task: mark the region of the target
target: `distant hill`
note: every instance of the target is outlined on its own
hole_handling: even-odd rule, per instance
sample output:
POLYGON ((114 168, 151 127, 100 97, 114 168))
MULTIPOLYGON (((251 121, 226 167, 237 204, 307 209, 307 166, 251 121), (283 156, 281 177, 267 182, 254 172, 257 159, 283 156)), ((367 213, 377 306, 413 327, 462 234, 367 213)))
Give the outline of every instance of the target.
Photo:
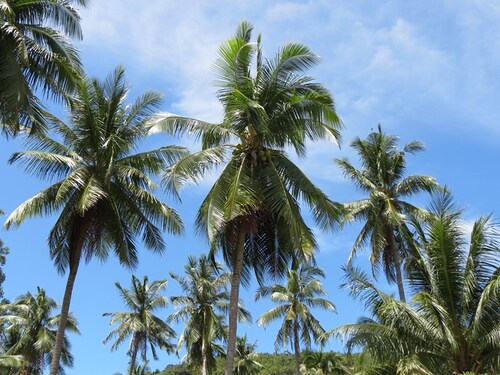
MULTIPOLYGON (((295 375, 295 369, 294 354, 279 354, 259 353, 258 362, 262 364, 263 368, 256 375, 295 375)), ((198 370, 191 371, 185 364, 181 364, 177 365, 168 365, 162 372, 156 373, 159 375, 197 375, 201 372, 198 370)), ((214 375, 224 375, 224 363, 223 359, 217 359, 217 369, 214 373, 214 375)), ((341 354, 344 360, 344 364, 351 369, 354 361, 353 356, 341 354)))

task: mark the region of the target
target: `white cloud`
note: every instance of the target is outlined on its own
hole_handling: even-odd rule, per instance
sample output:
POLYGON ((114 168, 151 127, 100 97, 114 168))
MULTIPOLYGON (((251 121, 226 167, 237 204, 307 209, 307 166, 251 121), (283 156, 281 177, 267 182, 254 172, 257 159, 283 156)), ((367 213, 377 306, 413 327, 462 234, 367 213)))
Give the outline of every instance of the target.
POLYGON ((500 114, 494 99, 500 83, 492 79, 500 73, 500 38, 494 15, 498 13, 498 2, 478 1, 460 5, 444 0, 433 7, 410 6, 397 2, 389 2, 383 7, 367 5, 363 7, 348 1, 288 1, 268 2, 224 1, 213 3, 199 0, 188 2, 153 0, 143 7, 132 1, 109 0, 95 3, 83 13, 86 46, 95 48, 95 53, 111 52, 118 61, 152 76, 164 87, 171 110, 215 122, 221 118, 221 108, 216 98, 211 67, 219 44, 232 35, 237 24, 244 18, 254 23, 256 34, 262 32, 265 54, 271 57, 277 47, 288 41, 302 41, 322 57, 322 64, 311 73, 332 90, 337 100, 337 106, 348 126, 345 133, 347 140, 362 127, 372 127, 378 122, 404 125, 404 118, 414 118, 424 124, 435 123, 457 129, 457 121, 443 120, 443 114, 463 122, 469 120, 494 134, 500 134, 496 120, 500 114), (428 14, 442 18, 434 19, 428 14))

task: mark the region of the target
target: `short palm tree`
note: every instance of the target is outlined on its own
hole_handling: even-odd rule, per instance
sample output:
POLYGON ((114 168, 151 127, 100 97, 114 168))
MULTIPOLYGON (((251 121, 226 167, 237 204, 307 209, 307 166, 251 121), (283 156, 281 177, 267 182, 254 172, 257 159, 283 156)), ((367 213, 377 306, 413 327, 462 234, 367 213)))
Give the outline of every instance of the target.
MULTIPOLYGON (((224 355, 224 348, 219 344, 227 339, 227 327, 225 317, 228 311, 230 297, 228 288, 232 275, 223 271, 222 265, 212 262, 205 254, 197 258, 190 256, 185 267, 185 276, 179 276, 170 272, 171 277, 180 284, 183 294, 182 296, 171 297, 172 304, 177 310, 168 318, 176 323, 185 322, 185 327, 179 338, 177 350, 184 346, 186 350, 185 358, 191 366, 200 368, 202 375, 211 374, 216 366, 216 356, 224 355)), ((239 319, 245 321, 251 320, 250 314, 240 303, 239 312, 239 319)))
POLYGON ((22 126, 28 126, 33 131, 45 124, 43 105, 37 96, 36 91, 40 90, 46 94, 60 98, 74 89, 81 65, 76 49, 70 43, 67 37, 81 39, 80 17, 72 2, 82 7, 87 4, 88 0, 34 0, 30 1, 18 0, 0 0, 0 127, 8 135, 12 135, 19 131, 22 126))
POLYGON ((174 347, 171 341, 175 336, 173 329, 162 319, 155 315, 155 310, 166 307, 168 301, 168 297, 161 295, 167 284, 166 280, 153 281, 149 284, 147 276, 144 277, 142 282, 132 274, 132 285, 130 289, 125 289, 117 282, 115 284, 119 291, 122 299, 129 311, 121 312, 104 313, 103 316, 111 316, 110 325, 118 324, 118 327, 112 330, 110 334, 105 338, 104 344, 113 339, 115 339, 111 350, 116 350, 126 339, 130 338, 128 353, 130 357, 129 372, 131 375, 136 367, 137 356, 140 352, 143 361, 147 361, 148 346, 149 347, 154 359, 158 359, 156 347, 172 353, 174 347))
POLYGON ((483 217, 475 222, 469 239, 464 231, 461 211, 456 209, 448 195, 442 194, 434 203, 432 211, 436 217, 424 225, 417 224, 417 247, 409 264, 409 285, 415 293, 410 304, 401 303, 374 287, 363 272, 351 268, 347 274, 347 285, 353 295, 362 298, 373 317, 360 319, 358 323, 344 326, 333 331, 347 339, 348 349, 360 347, 385 374, 459 374, 469 371, 479 374, 499 374, 500 368, 500 226, 491 221, 491 217, 483 217))
POLYGON ((412 142, 399 149, 397 145, 398 137, 383 133, 380 124, 377 132, 370 133, 366 140, 357 138, 350 144, 357 152, 361 160, 361 169, 357 169, 346 159, 335 159, 336 163, 347 178, 353 182, 361 190, 370 196, 367 198, 347 203, 345 206, 347 213, 345 221, 362 221, 364 225, 353 246, 348 262, 348 266, 361 247, 368 244, 371 249, 370 259, 374 276, 381 265, 389 282, 397 282, 400 301, 405 301, 405 296, 403 276, 403 265, 408 253, 405 244, 411 243, 411 234, 407 226, 409 215, 418 215, 422 218, 426 216, 425 210, 419 208, 403 199, 423 191, 432 192, 440 187, 433 177, 418 175, 404 176, 406 169, 406 153, 413 153, 423 150, 423 145, 419 142, 412 142))
POLYGON ((304 75, 304 71, 317 63, 318 57, 302 44, 290 43, 281 48, 274 59, 263 60, 259 36, 256 43, 251 41, 252 29, 250 24, 243 22, 239 27, 235 37, 221 45, 215 68, 217 73, 218 97, 224 108, 224 118, 221 124, 211 124, 167 114, 158 130, 179 134, 191 134, 202 139, 202 149, 172 166, 165 177, 166 186, 177 189, 187 180, 201 178, 208 167, 228 161, 202 204, 197 217, 197 228, 208 236, 212 250, 220 249, 232 272, 228 344, 225 371, 226 375, 232 374, 236 339, 240 281, 248 282, 250 271, 254 270, 260 281, 266 273, 284 274, 290 257, 299 249, 310 255, 316 244, 312 231, 302 218, 299 202, 304 202, 311 210, 316 223, 323 228, 333 228, 339 219, 340 208, 309 180, 305 174, 284 153, 286 146, 305 156, 306 140, 329 139, 338 140, 341 124, 335 111, 333 99, 328 91, 310 77, 304 75))
POLYGON ((311 308, 320 308, 328 311, 335 312, 335 306, 328 300, 317 296, 326 296, 327 294, 318 278, 324 278, 325 274, 322 270, 314 266, 303 263, 296 269, 288 270, 286 285, 261 286, 257 291, 256 300, 265 297, 270 297, 271 301, 280 304, 260 316, 257 321, 259 326, 266 326, 277 319, 284 319, 278 332, 275 344, 276 348, 286 347, 289 343, 294 351, 297 375, 300 375, 301 353, 300 343, 304 343, 308 349, 312 344, 311 336, 316 343, 321 337, 326 332, 311 312, 311 308))
POLYGON ((263 366, 258 362, 258 355, 259 354, 255 353, 256 346, 255 342, 254 344, 248 343, 246 333, 243 337, 237 338, 235 356, 234 367, 234 371, 233 369, 235 375, 254 375, 258 373, 263 366))
POLYGON ((92 78, 79 83, 77 94, 69 114, 69 126, 55 119, 54 129, 57 139, 41 135, 28 141, 34 150, 14 154, 9 161, 19 163, 30 173, 49 180, 60 179, 23 203, 8 218, 4 226, 20 225, 26 218, 61 212, 49 234, 49 244, 50 254, 59 272, 69 271, 61 311, 61 318, 50 375, 56 375, 64 330, 77 271, 81 260, 89 261, 95 256, 104 261, 112 251, 124 266, 133 267, 138 263, 138 252, 136 238, 140 236, 147 248, 157 252, 164 251, 165 245, 161 231, 166 230, 175 234, 182 232, 183 226, 179 215, 171 208, 156 198, 153 192, 156 186, 150 177, 165 168, 166 164, 185 154, 182 148, 172 146, 146 152, 134 153, 139 143, 147 134, 154 111, 161 101, 161 96, 154 92, 146 92, 130 105, 125 105, 128 91, 122 67, 118 69, 102 83, 92 78))
MULTIPOLYGON (((56 337, 57 328, 60 317, 59 315, 53 316, 52 313, 58 304, 51 298, 47 296, 44 290, 38 287, 36 296, 28 292, 11 303, 0 305, 0 324, 5 324, 7 335, 11 331, 16 338, 5 354, 17 356, 22 356, 23 363, 20 370, 20 374, 41 375, 51 360, 56 337)), ((64 336, 61 360, 62 365, 72 368, 73 358, 70 352, 69 340, 64 336)), ((75 333, 79 333, 76 320, 70 313, 67 323, 67 330, 75 333)))

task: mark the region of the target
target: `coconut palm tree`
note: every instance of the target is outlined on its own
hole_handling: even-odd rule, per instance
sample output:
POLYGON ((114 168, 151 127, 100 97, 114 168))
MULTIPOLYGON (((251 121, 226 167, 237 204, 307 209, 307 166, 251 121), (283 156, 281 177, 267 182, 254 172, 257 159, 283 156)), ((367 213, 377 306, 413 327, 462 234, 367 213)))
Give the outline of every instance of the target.
POLYGON ((237 339, 236 346, 234 368, 234 375, 255 375, 263 367, 258 361, 258 355, 259 354, 255 353, 256 345, 255 343, 252 344, 247 342, 247 337, 246 333, 243 337, 237 339))
POLYGON ((373 317, 361 318, 357 323, 338 328, 334 332, 346 338, 348 349, 360 348, 371 357, 375 364, 385 370, 384 374, 460 374, 467 371, 494 375, 500 373, 500 226, 488 217, 482 217, 475 222, 470 237, 466 239, 461 210, 456 209, 449 195, 443 194, 435 200, 431 212, 436 216, 426 224, 416 224, 418 246, 413 253, 413 259, 408 263, 409 273, 409 285, 415 293, 410 304, 401 303, 374 287, 363 272, 355 269, 348 269, 346 285, 353 295, 362 298, 373 317))
MULTIPOLYGON (((180 284, 183 294, 182 296, 171 297, 172 304, 177 310, 168 318, 176 323, 185 322, 185 327, 179 338, 177 348, 178 352, 183 346, 187 349, 185 358, 190 365, 201 369, 201 375, 211 374, 216 366, 216 356, 224 355, 224 349, 219 343, 227 340, 227 327, 225 319, 229 306, 230 295, 228 289, 231 278, 230 273, 223 272, 222 264, 212 262, 206 255, 201 255, 200 258, 190 256, 185 267, 185 276, 179 276, 170 272, 171 277, 180 284)), ((239 312, 239 321, 249 321, 251 317, 249 312, 240 303, 239 312)))
POLYGON ((325 278, 324 272, 317 267, 303 263, 296 269, 288 270, 286 285, 261 286, 256 292, 256 300, 267 297, 279 305, 262 314, 257 320, 258 326, 266 326, 277 319, 284 319, 278 332, 275 343, 276 348, 285 347, 289 344, 294 351, 297 375, 300 375, 301 353, 300 345, 302 341, 309 349, 312 343, 311 336, 316 343, 325 332, 318 320, 313 315, 310 309, 315 308, 335 312, 335 306, 328 300, 317 296, 326 296, 327 294, 318 278, 325 278))
POLYGON ((370 261, 372 265, 372 271, 375 276, 381 265, 388 281, 397 283, 400 301, 405 301, 405 294, 402 267, 407 255, 405 243, 411 243, 411 234, 407 226, 408 215, 417 215, 423 218, 428 214, 424 211, 404 199, 423 191, 432 192, 440 187, 433 177, 418 175, 404 176, 406 169, 406 154, 412 154, 424 149, 423 145, 419 142, 412 142, 399 149, 397 145, 398 137, 384 133, 379 124, 377 132, 370 133, 365 141, 357 137, 350 145, 357 151, 361 161, 361 169, 357 169, 346 159, 336 159, 335 161, 347 178, 353 182, 361 190, 370 196, 367 198, 347 203, 345 207, 348 213, 345 218, 346 221, 362 221, 364 225, 356 239, 347 263, 348 267, 360 248, 368 244, 371 249, 370 261))
POLYGON ((167 172, 165 179, 166 186, 178 190, 187 179, 199 180, 210 166, 225 164, 219 176, 203 202, 197 216, 197 228, 208 236, 212 251, 221 250, 225 260, 232 272, 228 343, 225 370, 226 375, 233 373, 240 282, 248 283, 251 269, 255 271, 260 282, 266 274, 284 274, 290 257, 300 249, 311 256, 316 244, 311 228, 306 225, 301 214, 299 200, 309 207, 316 222, 321 228, 332 228, 339 219, 340 208, 309 180, 305 174, 288 158, 284 148, 294 149, 301 157, 305 155, 306 141, 326 138, 338 140, 341 123, 335 111, 333 99, 326 89, 310 77, 304 75, 304 71, 317 63, 318 59, 307 47, 297 43, 290 43, 281 48, 274 59, 263 59, 259 36, 256 42, 251 41, 252 26, 244 21, 239 27, 235 37, 221 45, 215 68, 217 73, 218 97, 224 108, 224 120, 218 125, 167 114, 156 130, 179 134, 190 134, 202 140, 202 150, 174 164, 167 172))
MULTIPOLYGON (((10 331, 16 338, 5 354, 17 356, 22 356, 23 363, 18 374, 41 375, 52 358, 58 323, 60 319, 59 315, 53 316, 52 311, 57 308, 57 303, 52 298, 48 297, 43 289, 38 286, 36 295, 28 293, 17 298, 14 302, 0 305, 0 324, 5 324, 7 335, 10 331)), ((67 367, 73 367, 73 358, 70 352, 70 342, 65 335, 63 342, 61 364, 67 367)), ((67 330, 75 333, 79 333, 76 320, 70 313, 67 322, 67 330)))
POLYGON ((64 330, 77 271, 81 260, 90 261, 94 256, 104 261, 112 251, 119 259, 120 263, 128 267, 134 267, 138 261, 138 252, 136 238, 140 236, 147 248, 160 253, 166 248, 160 231, 165 230, 175 234, 183 232, 183 226, 179 215, 171 208, 154 196, 155 183, 148 177, 159 172, 168 163, 185 154, 182 148, 171 146, 145 152, 133 153, 147 134, 153 113, 161 101, 161 96, 154 92, 146 92, 130 105, 125 105, 128 92, 123 68, 118 68, 103 83, 90 78, 79 83, 76 97, 69 114, 70 124, 53 119, 56 138, 41 135, 28 141, 34 150, 14 154, 9 161, 20 163, 28 172, 44 178, 59 180, 23 203, 8 218, 4 226, 20 225, 26 218, 61 212, 49 234, 49 244, 50 254, 59 272, 69 271, 61 311, 61 318, 50 375, 56 375, 64 330))
POLYGON ((127 338, 130 338, 128 354, 131 358, 130 360, 129 373, 132 373, 136 367, 137 353, 141 355, 143 361, 147 361, 148 345, 150 349, 154 359, 158 359, 156 347, 172 353, 174 347, 170 340, 175 337, 175 332, 166 322, 154 314, 155 310, 166 307, 168 301, 168 297, 161 295, 167 285, 167 280, 154 281, 149 284, 147 276, 144 277, 142 282, 132 274, 132 285, 130 289, 123 288, 119 283, 115 283, 125 304, 129 311, 121 312, 104 313, 103 316, 111 316, 110 325, 118 324, 118 327, 112 330, 110 334, 105 338, 104 343, 116 338, 112 346, 112 350, 116 350, 127 338))
POLYGON ((72 4, 86 6, 88 0, 34 0, 30 1, 18 0, 0 0, 0 127, 8 135, 14 135, 24 126, 28 126, 33 132, 46 124, 43 106, 36 92, 40 90, 52 97, 61 98, 74 89, 81 65, 76 49, 70 43, 68 38, 81 39, 80 16, 72 4))

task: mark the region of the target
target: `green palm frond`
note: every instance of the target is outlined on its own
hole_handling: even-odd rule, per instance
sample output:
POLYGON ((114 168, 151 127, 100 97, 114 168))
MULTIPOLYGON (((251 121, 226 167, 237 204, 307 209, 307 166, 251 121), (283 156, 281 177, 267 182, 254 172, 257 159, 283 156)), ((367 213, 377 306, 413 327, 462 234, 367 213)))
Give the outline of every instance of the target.
POLYGON ((73 92, 80 74, 81 64, 77 51, 68 38, 82 39, 79 12, 73 7, 73 3, 83 6, 87 6, 87 1, 64 1, 60 0, 34 1, 2 0, 0 30, 0 96, 2 103, 0 110, 0 118, 3 132, 9 137, 27 129, 33 134, 46 129, 48 116, 35 93, 39 89, 48 97, 59 99, 68 99, 68 95, 73 92))

